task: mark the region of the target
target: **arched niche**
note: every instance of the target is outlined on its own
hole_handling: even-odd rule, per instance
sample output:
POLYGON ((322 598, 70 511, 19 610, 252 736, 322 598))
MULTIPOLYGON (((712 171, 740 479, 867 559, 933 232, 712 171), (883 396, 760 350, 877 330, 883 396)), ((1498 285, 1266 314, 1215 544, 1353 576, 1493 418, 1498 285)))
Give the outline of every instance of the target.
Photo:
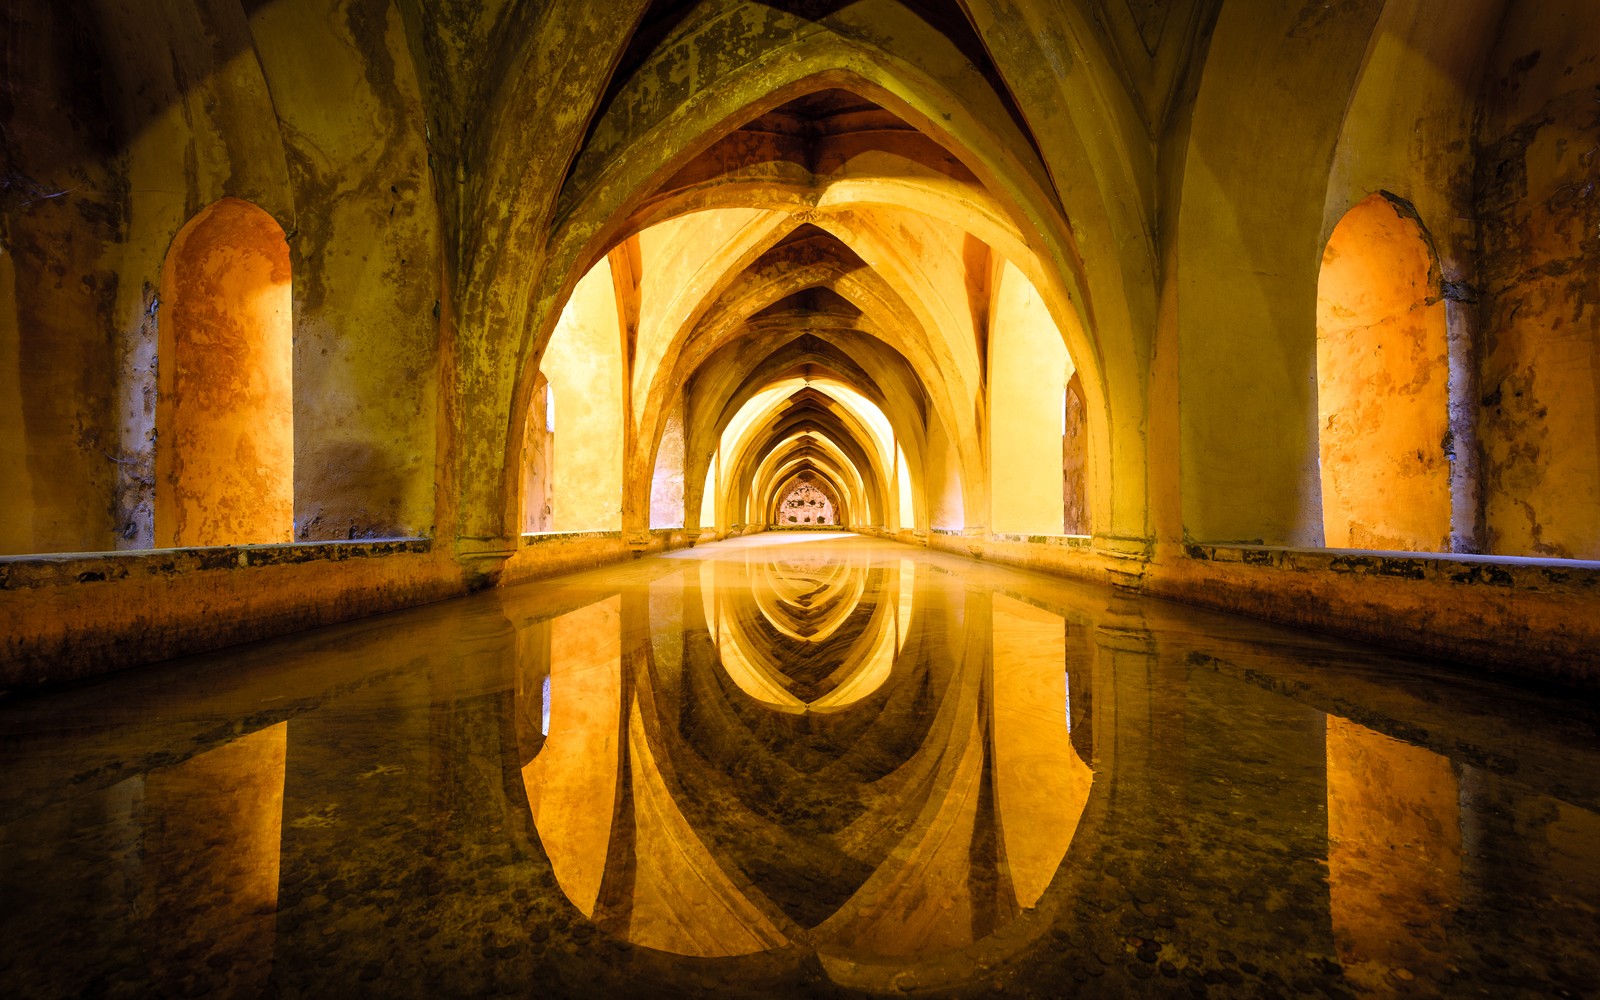
POLYGON ((1449 450, 1449 370, 1445 308, 1439 293, 1438 269, 1428 239, 1409 206, 1378 193, 1352 207, 1335 228, 1324 250, 1318 284, 1317 348, 1319 455, 1325 545, 1335 548, 1448 551, 1451 533, 1451 470, 1449 450))
POLYGON ((527 534, 552 531, 554 494, 556 411, 555 391, 542 371, 538 376, 532 399, 529 423, 524 437, 522 503, 522 531, 527 534))
POLYGON ((625 375, 622 338, 610 262, 602 257, 578 284, 564 308, 541 361, 536 391, 531 398, 523 433, 522 517, 523 531, 611 531, 620 530, 627 414, 624 409, 625 375), (542 484, 533 483, 528 463, 534 448, 542 442, 547 447, 542 484), (542 485, 542 495, 534 496, 529 489, 542 485))
POLYGON ((809 472, 802 472, 785 483, 777 492, 777 501, 773 509, 772 523, 781 528, 812 527, 819 525, 837 526, 843 522, 843 510, 836 493, 824 479, 809 472))
POLYGON ((990 527, 996 532, 1054 536, 1063 532, 1063 485, 1054 471, 1063 449, 1065 378, 1072 365, 1063 337, 1038 291, 1016 265, 1006 261, 999 267, 989 326, 989 401, 990 527))
POLYGON ((1075 370, 1067 381, 1064 402, 1062 446, 1063 531, 1070 535, 1087 535, 1091 533, 1090 500, 1088 492, 1088 431, 1086 405, 1081 376, 1075 370))
POLYGON ((685 444, 684 399, 680 393, 673 401, 663 421, 663 429, 657 448, 650 489, 650 528, 655 529, 676 529, 685 527, 685 444))
POLYGON ((227 197, 203 209, 181 229, 168 252, 162 274, 158 348, 158 387, 154 506, 155 540, 158 547, 177 547, 290 542, 293 534, 293 332, 290 260, 283 230, 269 214, 248 201, 227 197))

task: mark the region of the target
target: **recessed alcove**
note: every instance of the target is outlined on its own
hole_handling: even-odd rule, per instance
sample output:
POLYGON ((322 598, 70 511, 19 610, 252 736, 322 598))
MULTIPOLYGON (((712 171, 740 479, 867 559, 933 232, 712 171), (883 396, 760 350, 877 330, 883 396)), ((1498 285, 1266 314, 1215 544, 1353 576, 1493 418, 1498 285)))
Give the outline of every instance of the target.
POLYGON ((0 523, 0 896, 0 992, 6 995, 993 994, 1580 992, 1600 976, 1592 931, 1600 824, 1593 691, 1600 678, 1600 381, 1593 173, 1600 10, 1579 0, 1462 0, 1443 18, 1423 0, 1317 5, 1059 0, 400 4, 13 2, 0 113, 0 457, 12 480, 0 523))
POLYGON ((294 516, 293 324, 289 250, 282 229, 270 215, 246 201, 229 198, 213 204, 194 217, 175 237, 162 272, 159 331, 154 515, 156 544, 162 548, 291 541, 294 516))
POLYGON ((1451 535, 1450 367, 1439 268, 1424 232, 1409 207, 1379 193, 1359 202, 1339 221, 1324 250, 1318 284, 1317 346, 1319 447, 1325 543, 1332 548, 1449 551, 1451 535))

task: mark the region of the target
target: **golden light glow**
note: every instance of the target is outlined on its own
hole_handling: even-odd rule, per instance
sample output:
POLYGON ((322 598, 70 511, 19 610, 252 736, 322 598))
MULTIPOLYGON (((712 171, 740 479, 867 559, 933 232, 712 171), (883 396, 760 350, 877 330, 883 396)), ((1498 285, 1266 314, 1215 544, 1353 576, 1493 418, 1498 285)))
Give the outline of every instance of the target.
POLYGON ((270 215, 246 201, 226 197, 197 214, 174 239, 163 269, 159 381, 156 422, 163 446, 156 455, 155 519, 158 546, 198 546, 291 541, 294 521, 293 330, 289 252, 282 230, 270 215))
POLYGON ((1449 428, 1449 381, 1444 304, 1438 293, 1438 272, 1419 226, 1386 198, 1375 194, 1349 210, 1328 240, 1318 284, 1318 404, 1324 536, 1329 547, 1437 551, 1449 550, 1451 530, 1450 462, 1444 450, 1449 428))

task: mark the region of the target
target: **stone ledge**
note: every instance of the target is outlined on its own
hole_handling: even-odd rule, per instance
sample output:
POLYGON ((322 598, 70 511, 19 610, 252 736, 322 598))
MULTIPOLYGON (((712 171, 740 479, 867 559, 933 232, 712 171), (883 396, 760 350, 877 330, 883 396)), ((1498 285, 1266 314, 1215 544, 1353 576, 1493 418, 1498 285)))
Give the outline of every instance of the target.
POLYGON ((1223 564, 1230 563, 1270 567, 1291 571, 1325 571, 1338 574, 1445 582, 1456 585, 1600 595, 1600 562, 1581 560, 1554 560, 1529 557, 1441 553, 1300 548, 1233 544, 1186 543, 1183 550, 1188 559, 1223 564))
POLYGON ((1453 554, 1307 549, 1250 545, 1185 544, 1184 557, 1154 562, 1147 570, 1143 590, 1150 595, 1377 644, 1409 653, 1433 656, 1571 687, 1593 689, 1600 681, 1600 562, 1453 554))
POLYGON ((148 663, 428 603, 467 592, 472 586, 459 565, 424 538, 11 557, 0 560, 0 623, 0 691, 15 691, 54 685, 148 663))
POLYGON ((551 544, 569 543, 597 539, 619 540, 623 537, 621 530, 594 530, 586 531, 551 532, 524 533, 521 537, 523 547, 551 544))
POLYGON ((199 572, 340 561, 405 554, 427 554, 433 550, 431 538, 397 538, 342 541, 157 549, 86 553, 35 554, 0 557, 0 591, 119 581, 135 575, 158 577, 199 572))
POLYGON ((1043 535, 996 532, 989 535, 989 539, 996 542, 1025 542, 1030 544, 1079 549, 1091 549, 1094 544, 1093 537, 1088 535, 1073 535, 1059 534, 1043 535))
POLYGON ((932 529, 925 542, 931 548, 982 560, 1041 572, 1060 577, 1114 586, 1136 585, 1146 561, 1125 556, 1118 548, 1107 548, 1103 537, 1072 535, 1029 535, 1000 533, 984 535, 970 535, 947 529, 932 529))
POLYGON ((926 542, 932 548, 1063 577, 1110 585, 1134 592, 1371 643, 1409 653, 1442 658, 1570 687, 1593 689, 1600 681, 1600 562, 1460 554, 1314 549, 1226 543, 1188 543, 1160 558, 1141 558, 1136 540, 1104 545, 1104 539, 1066 536, 993 535, 982 539, 935 528, 926 542))
POLYGON ((658 528, 644 533, 644 545, 631 544, 620 530, 539 533, 524 534, 518 551, 499 568, 493 580, 497 586, 510 586, 558 575, 585 570, 646 555, 686 548, 704 536, 698 534, 692 537, 684 528, 658 528))

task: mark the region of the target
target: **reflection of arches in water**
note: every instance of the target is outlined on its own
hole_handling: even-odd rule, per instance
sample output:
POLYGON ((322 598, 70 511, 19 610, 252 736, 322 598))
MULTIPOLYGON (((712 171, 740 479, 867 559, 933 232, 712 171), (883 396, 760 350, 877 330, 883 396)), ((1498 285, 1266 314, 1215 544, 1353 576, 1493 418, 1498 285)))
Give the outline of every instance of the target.
POLYGON ((751 598, 769 624, 785 636, 799 642, 820 643, 829 639, 859 605, 867 584, 867 573, 849 570, 841 563, 816 567, 764 561, 751 570, 749 593, 751 598))
MULTIPOLYGON (((933 574, 910 606, 895 585, 919 577, 912 560, 888 560, 848 575, 876 574, 859 602, 877 643, 903 649, 904 678, 834 713, 798 715, 756 705, 716 661, 713 644, 690 643, 664 658, 650 641, 628 656, 622 636, 652 632, 659 621, 624 627, 623 607, 681 622, 685 635, 716 634, 720 617, 759 617, 754 601, 720 601, 705 592, 752 586, 755 566, 722 575, 705 563, 674 580, 665 598, 625 605, 619 597, 551 621, 550 737, 522 773, 537 829, 564 892, 600 928, 645 948, 694 957, 751 956, 810 940, 831 977, 853 986, 884 985, 910 965, 947 970, 949 960, 970 961, 970 946, 1010 950, 1028 941, 988 936, 1041 901, 1060 868, 1090 793, 1092 775, 1067 739, 1066 622, 1055 613, 1006 597, 969 594, 958 580, 933 574), (899 616, 909 605, 940 640, 920 643, 899 616), (605 860, 621 851, 634 859, 627 879, 605 871, 605 860)), ((779 632, 742 630, 740 643, 779 632)))
POLYGON ((898 603, 885 585, 890 578, 885 569, 859 563, 753 562, 742 565, 706 562, 703 567, 714 575, 713 585, 702 589, 705 612, 724 673, 738 688, 763 707, 791 714, 838 712, 874 694, 890 677, 900 645, 897 618, 898 603))

